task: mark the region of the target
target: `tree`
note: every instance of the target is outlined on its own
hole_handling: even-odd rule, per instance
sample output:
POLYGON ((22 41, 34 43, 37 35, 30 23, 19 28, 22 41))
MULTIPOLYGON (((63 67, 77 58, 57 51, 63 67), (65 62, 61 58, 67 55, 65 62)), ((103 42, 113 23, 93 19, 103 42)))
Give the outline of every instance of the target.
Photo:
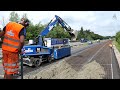
POLYGON ((95 33, 90 31, 90 29, 86 30, 82 29, 84 28, 82 26, 80 31, 78 31, 77 41, 78 40, 80 40, 82 38, 86 39, 91 40, 103 39, 104 37, 100 35, 96 34, 95 33))
POLYGON ((9 21, 18 22, 20 19, 18 15, 18 14, 13 11, 13 12, 10 13, 10 16, 9 21))
POLYGON ((83 27, 82 26, 80 31, 78 31, 77 41, 78 40, 82 38, 85 38, 85 35, 83 27))
POLYGON ((35 25, 31 24, 29 26, 27 29, 27 35, 26 40, 33 39, 35 39, 40 33, 44 28, 44 24, 43 26, 39 21, 39 23, 35 25))
POLYGON ((63 28, 57 24, 56 27, 55 27, 50 31, 46 37, 55 38, 69 38, 70 39, 71 38, 68 32, 63 29, 65 28, 63 28))
POLYGON ((117 32, 115 37, 116 41, 120 44, 120 31, 118 32, 117 32))

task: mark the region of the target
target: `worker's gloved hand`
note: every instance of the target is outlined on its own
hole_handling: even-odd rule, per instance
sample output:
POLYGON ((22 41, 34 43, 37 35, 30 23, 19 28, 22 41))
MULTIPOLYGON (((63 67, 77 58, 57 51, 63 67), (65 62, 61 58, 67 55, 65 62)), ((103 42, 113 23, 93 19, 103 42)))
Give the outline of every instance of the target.
POLYGON ((20 50, 17 52, 20 54, 22 54, 22 51, 20 50))
POLYGON ((25 53, 25 50, 24 49, 20 49, 19 51, 19 55, 20 53, 21 55, 25 53))

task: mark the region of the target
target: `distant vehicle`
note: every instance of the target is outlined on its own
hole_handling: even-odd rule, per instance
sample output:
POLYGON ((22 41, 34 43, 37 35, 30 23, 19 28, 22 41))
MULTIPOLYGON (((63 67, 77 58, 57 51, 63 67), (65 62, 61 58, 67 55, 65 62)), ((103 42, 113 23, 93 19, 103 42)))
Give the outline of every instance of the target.
POLYGON ((91 41, 86 42, 89 44, 87 45, 90 45, 94 43, 91 41))
POLYGON ((89 41, 88 40, 84 38, 81 38, 80 41, 82 43, 89 41))
POLYGON ((100 39, 97 39, 97 43, 100 43, 100 39))

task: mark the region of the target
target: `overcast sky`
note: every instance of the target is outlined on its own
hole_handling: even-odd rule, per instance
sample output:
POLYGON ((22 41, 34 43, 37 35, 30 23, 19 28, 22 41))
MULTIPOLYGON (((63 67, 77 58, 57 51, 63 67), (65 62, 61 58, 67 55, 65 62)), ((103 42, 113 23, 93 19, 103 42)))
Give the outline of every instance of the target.
MULTIPOLYGON (((39 22, 43 23, 41 24, 45 24, 49 22, 50 22, 50 20, 54 18, 54 15, 58 15, 59 16, 66 22, 67 22, 68 25, 71 26, 72 29, 76 30, 80 30, 81 26, 82 27, 85 29, 89 29, 95 33, 100 34, 98 35, 108 36, 112 36, 116 34, 120 29, 120 12, 118 11, 15 11, 20 17, 25 13, 26 13, 28 17, 33 23, 33 24, 37 24, 39 22), (114 15, 116 14, 117 19, 114 19, 113 16, 114 15)), ((3 16, 5 21, 7 24, 10 14, 12 11, 0 11, 0 22, 1 20, 2 21, 3 16)), ((1 25, 1 22, 0 23, 1 25)))

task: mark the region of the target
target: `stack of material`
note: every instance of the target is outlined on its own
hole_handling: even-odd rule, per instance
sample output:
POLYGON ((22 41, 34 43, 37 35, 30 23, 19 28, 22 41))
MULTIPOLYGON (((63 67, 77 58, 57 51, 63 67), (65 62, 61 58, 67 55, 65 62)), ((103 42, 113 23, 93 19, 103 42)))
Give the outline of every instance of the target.
POLYGON ((71 65, 69 65, 66 61, 62 60, 63 61, 57 62, 51 66, 49 67, 48 65, 48 69, 44 69, 36 71, 37 72, 33 71, 28 74, 24 76, 24 79, 103 79, 105 76, 106 75, 104 69, 100 64, 95 61, 95 60, 91 62, 84 65, 81 69, 77 71, 72 68, 71 65))

